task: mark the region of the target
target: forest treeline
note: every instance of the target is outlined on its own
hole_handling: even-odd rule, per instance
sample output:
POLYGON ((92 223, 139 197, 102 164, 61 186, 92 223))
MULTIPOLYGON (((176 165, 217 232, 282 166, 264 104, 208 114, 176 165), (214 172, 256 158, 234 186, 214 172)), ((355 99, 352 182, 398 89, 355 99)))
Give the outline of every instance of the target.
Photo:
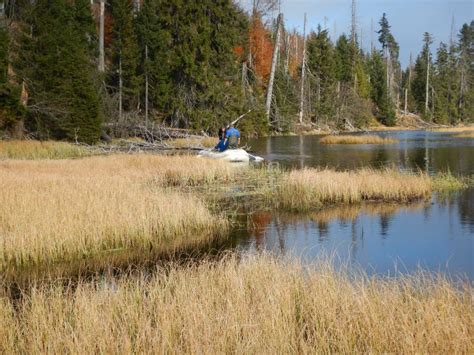
POLYGON ((449 124, 472 121, 474 110, 474 21, 461 27, 460 32, 438 48, 432 48, 433 37, 428 33, 423 34, 424 44, 420 52, 407 68, 402 68, 399 59, 399 47, 386 14, 382 14, 377 28, 378 45, 365 52, 361 48, 356 28, 334 40, 323 26, 303 34, 285 28, 284 21, 271 20, 267 13, 269 1, 254 1, 254 9, 248 13, 232 0, 110 0, 106 2, 85 0, 8 0, 0 3, 0 131, 9 136, 29 135, 39 139, 64 139, 88 142, 97 141, 105 129, 115 126, 163 124, 213 133, 217 127, 252 109, 239 126, 246 134, 293 131, 297 126, 342 128, 367 126, 377 120, 386 125, 395 125, 397 116, 414 112, 430 123, 449 124))

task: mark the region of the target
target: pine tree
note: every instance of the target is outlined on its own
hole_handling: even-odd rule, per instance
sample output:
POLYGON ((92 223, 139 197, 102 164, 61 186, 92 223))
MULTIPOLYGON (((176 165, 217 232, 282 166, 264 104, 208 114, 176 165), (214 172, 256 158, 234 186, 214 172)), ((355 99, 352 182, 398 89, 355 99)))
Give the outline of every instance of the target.
POLYGON ((119 96, 119 114, 121 114, 122 110, 127 111, 138 110, 140 100, 139 96, 142 83, 142 77, 138 74, 139 56, 139 52, 138 42, 134 27, 134 19, 133 4, 132 0, 112 0, 110 3, 110 11, 112 18, 112 42, 109 51, 109 56, 111 59, 111 65, 109 72, 108 84, 119 96))
POLYGON ((24 109, 20 104, 20 86, 13 82, 9 82, 8 77, 9 58, 10 38, 7 28, 0 23, 0 130, 9 130, 14 128, 15 124, 23 118, 24 114, 24 109))
MULTIPOLYGON (((149 97, 148 97, 150 109, 163 113, 167 111, 172 88, 171 65, 170 47, 172 40, 170 28, 171 18, 171 14, 166 8, 160 9, 161 0, 149 0, 144 2, 143 6, 137 18, 137 31, 141 54, 140 69, 140 74, 142 77, 142 83, 148 78, 149 97)), ((142 106, 146 106, 145 99, 145 87, 142 85, 141 92, 142 106)))
POLYGON ((435 64, 435 75, 433 79, 434 101, 434 109, 433 116, 434 122, 445 124, 449 122, 450 114, 454 109, 450 106, 451 102, 449 102, 450 91, 450 69, 449 64, 448 49, 445 43, 441 42, 440 46, 437 52, 437 58, 435 64))
POLYGON ((386 15, 384 12, 381 19, 379 22, 380 28, 377 32, 379 35, 379 41, 382 46, 382 53, 385 63, 385 98, 385 102, 382 104, 380 103, 379 109, 385 123, 392 126, 395 122, 395 114, 393 96, 393 89, 395 85, 394 80, 393 81, 395 71, 397 67, 399 47, 390 31, 391 26, 390 26, 386 15))
POLYGON ((429 84, 432 78, 432 73, 430 69, 433 65, 430 53, 430 46, 432 41, 431 37, 428 33, 424 33, 424 43, 422 51, 416 60, 414 71, 414 79, 412 82, 412 90, 414 99, 415 99, 417 111, 426 117, 430 113, 425 109, 430 107, 431 103, 430 98, 430 90, 429 84), (427 85, 428 87, 428 98, 427 95, 427 85))
POLYGON ((474 82, 474 20, 469 24, 471 25, 465 24, 463 25, 458 36, 459 38, 459 60, 460 82, 460 94, 458 106, 461 120, 468 122, 472 121, 474 118, 474 92, 473 88, 474 82))
POLYGON ((384 124, 391 126, 395 124, 395 113, 389 97, 386 78, 386 69, 381 54, 375 51, 374 51, 371 56, 369 63, 369 70, 371 81, 371 98, 377 108, 377 115, 384 124))
POLYGON ((317 32, 310 34, 307 45, 308 59, 308 64, 309 76, 312 89, 312 104, 313 110, 312 115, 317 123, 321 123, 324 119, 326 122, 335 115, 335 93, 336 73, 335 50, 330 40, 329 35, 327 30, 322 30, 319 25, 317 32))
POLYGON ((336 70, 337 80, 343 83, 351 83, 353 79, 352 70, 352 58, 350 42, 345 34, 342 34, 337 41, 335 49, 336 53, 336 70))
POLYGON ((78 0, 73 3, 65 0, 39 0, 34 4, 32 16, 26 19, 27 26, 31 29, 31 34, 23 32, 21 40, 21 49, 18 54, 15 70, 20 78, 27 82, 31 100, 29 116, 30 128, 37 131, 42 136, 90 142, 96 141, 100 136, 101 116, 99 106, 99 96, 95 81, 95 67, 91 60, 91 53, 93 46, 94 28, 90 12, 90 3, 86 0, 78 0))

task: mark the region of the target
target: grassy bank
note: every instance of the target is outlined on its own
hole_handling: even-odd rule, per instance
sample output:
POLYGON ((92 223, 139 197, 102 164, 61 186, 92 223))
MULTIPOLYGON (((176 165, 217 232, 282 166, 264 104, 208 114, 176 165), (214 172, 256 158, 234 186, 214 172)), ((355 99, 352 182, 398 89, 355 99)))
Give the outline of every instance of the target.
POLYGON ((460 133, 453 136, 453 137, 458 138, 463 138, 474 139, 474 131, 470 131, 468 132, 460 133))
MULTIPOLYGON (((213 215, 201 200, 191 195, 163 189, 155 182, 167 180, 167 174, 176 173, 176 169, 188 170, 191 164, 191 157, 126 156, 122 155, 75 160, 39 161, 10 161, 0 162, 0 179, 2 186, 0 193, 0 268, 10 265, 24 265, 86 257, 105 251, 117 249, 153 249, 165 251, 208 241, 215 237, 226 233, 229 223, 221 217, 213 215)), ((194 175, 204 179, 212 172, 214 162, 204 161, 200 169, 194 170, 194 175)))
POLYGON ((323 144, 391 144, 399 142, 394 139, 388 138, 384 138, 374 135, 329 135, 321 138, 320 143, 323 144))
POLYGON ((236 166, 219 161, 189 156, 127 155, 123 154, 68 160, 0 160, 0 179, 2 186, 0 193, 0 269, 8 267, 27 267, 44 263, 59 263, 64 261, 97 258, 103 253, 115 252, 126 254, 131 251, 150 250, 159 253, 202 244, 226 235, 232 220, 232 212, 247 202, 250 210, 280 209, 294 211, 314 211, 324 206, 336 204, 355 204, 365 201, 374 201, 388 203, 404 203, 428 197, 433 190, 450 190, 465 187, 456 177, 448 174, 433 179, 424 174, 408 175, 392 170, 381 171, 368 169, 340 172, 332 170, 309 169, 287 172, 271 169, 236 166), (229 218, 221 216, 223 209, 229 218))
POLYGON ((48 159, 64 159, 85 157, 91 155, 91 152, 83 147, 64 142, 50 141, 0 141, 0 159, 23 159, 27 160, 48 159))
POLYGON ((158 353, 168 352, 189 353, 312 353, 316 350, 321 353, 387 352, 398 353, 472 353, 474 349, 474 319, 472 309, 473 288, 467 284, 458 289, 441 276, 431 277, 423 274, 397 279, 370 279, 362 274, 351 280, 345 272, 335 272, 328 263, 322 262, 307 269, 294 262, 278 260, 265 256, 259 256, 242 263, 231 257, 219 262, 204 262, 197 266, 171 267, 152 276, 127 277, 120 279, 106 279, 96 283, 80 283, 70 288, 56 284, 33 289, 14 306, 6 297, 0 299, 0 353, 128 353, 135 352, 158 353))
POLYGON ((352 204, 367 201, 400 202, 404 203, 429 196, 432 190, 432 181, 426 174, 409 175, 393 170, 387 170, 377 171, 369 169, 363 169, 355 171, 339 172, 333 170, 303 169, 289 173, 278 190, 276 199, 278 205, 285 209, 303 211, 320 207, 324 204, 334 204, 341 203, 352 204))
POLYGON ((436 132, 456 133, 461 133, 474 132, 474 125, 471 125, 467 126, 459 126, 451 127, 433 128, 432 130, 436 132))

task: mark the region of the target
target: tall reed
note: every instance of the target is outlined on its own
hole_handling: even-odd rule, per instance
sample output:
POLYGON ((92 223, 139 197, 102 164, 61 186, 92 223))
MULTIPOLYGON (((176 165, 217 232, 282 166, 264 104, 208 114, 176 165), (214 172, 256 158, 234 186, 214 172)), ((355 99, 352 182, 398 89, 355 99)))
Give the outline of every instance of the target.
POLYGON ((389 138, 385 138, 374 135, 329 135, 320 139, 320 144, 391 144, 399 142, 395 139, 389 138))
POLYGON ((25 159, 29 160, 42 159, 61 159, 76 158, 90 156, 92 153, 83 147, 64 142, 48 141, 43 142, 37 141, 0 141, 0 159, 25 159))
POLYGON ((163 178, 167 171, 176 169, 175 164, 183 168, 189 159, 147 156, 124 156, 98 157, 70 161, 10 161, 0 162, 0 179, 2 186, 0 193, 0 269, 8 265, 21 265, 83 257, 113 249, 142 248, 152 248, 165 251, 194 243, 207 241, 216 236, 224 234, 227 229, 227 221, 221 217, 212 215, 204 203, 192 195, 170 191, 149 183, 163 178))
POLYGON ((410 175, 401 173, 390 169, 382 170, 362 169, 355 171, 340 172, 329 169, 303 169, 290 172, 277 190, 276 197, 277 204, 286 209, 303 211, 317 208, 325 204, 346 203, 350 204, 364 201, 407 202, 429 196, 432 190, 432 182, 426 174, 410 175))
POLYGON ((421 273, 396 279, 369 278, 363 274, 351 276, 344 272, 334 271, 329 262, 321 262, 308 268, 297 263, 264 256, 255 256, 240 262, 233 256, 218 262, 204 262, 197 266, 171 267, 167 270, 158 270, 155 276, 126 277, 121 279, 108 278, 92 283, 81 282, 71 287, 55 284, 33 289, 14 305, 7 297, 0 298, 0 352, 5 353, 229 353, 435 353, 472 353, 474 349, 474 315, 472 307, 473 288, 467 283, 457 288, 442 276, 431 276, 421 273))

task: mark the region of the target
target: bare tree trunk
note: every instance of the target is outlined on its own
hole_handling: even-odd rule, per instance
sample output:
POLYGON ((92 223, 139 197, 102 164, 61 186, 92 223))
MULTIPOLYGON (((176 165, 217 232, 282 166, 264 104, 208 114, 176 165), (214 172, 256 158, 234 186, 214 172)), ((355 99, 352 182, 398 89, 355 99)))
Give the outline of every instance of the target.
POLYGON ((98 69, 101 73, 105 71, 105 64, 104 43, 104 37, 105 15, 105 0, 100 0, 100 4, 99 25, 99 62, 98 69))
POLYGON ((304 19, 304 23, 303 44, 303 56, 302 65, 301 78, 300 99, 300 104, 299 121, 301 125, 303 123, 304 107, 304 87, 306 64, 306 24, 307 18, 305 12, 304 19))
POLYGON ((299 38, 296 32, 296 30, 294 31, 295 45, 295 59, 298 64, 299 59, 299 55, 298 48, 299 38))
POLYGON ((145 124, 147 128, 148 126, 148 122, 149 104, 149 85, 148 66, 148 47, 149 46, 145 45, 145 93, 145 124))
POLYGON ((290 51, 291 39, 290 34, 287 34, 286 45, 286 50, 285 67, 285 72, 288 73, 289 71, 289 65, 290 51))
POLYGON ((404 105, 404 114, 407 115, 408 105, 407 97, 408 95, 408 90, 409 89, 405 88, 405 92, 404 105))
POLYGON ((273 87, 278 57, 280 46, 280 41, 281 33, 280 28, 283 14, 279 14, 277 20, 277 29, 275 45, 273 53, 271 70, 267 92, 266 101, 266 115, 269 122, 270 122, 270 113, 273 94, 273 87))
POLYGON ((435 106, 434 93, 434 89, 435 88, 431 87, 431 114, 430 112, 431 121, 433 121, 434 112, 435 106))
POLYGON ((122 73, 122 59, 121 52, 120 50, 119 59, 119 122, 123 121, 122 120, 122 88, 123 84, 122 73))
POLYGON ((453 13, 451 22, 450 39, 450 47, 451 49, 454 45, 455 29, 455 18, 453 13))
POLYGON ((140 11, 141 5, 141 1, 139 0, 134 0, 134 5, 136 13, 138 13, 140 11))
POLYGON ((427 57, 427 67, 426 84, 425 103, 425 115, 428 111, 429 99, 429 79, 430 63, 430 59, 429 52, 428 50, 427 57))
POLYGON ((374 30, 374 25, 373 18, 371 18, 371 53, 375 52, 374 51, 374 40, 373 36, 374 30))
POLYGON ((390 78, 390 66, 389 51, 387 46, 385 49, 386 67, 386 81, 387 93, 387 97, 389 98, 391 97, 390 78))
POLYGON ((356 14, 356 0, 352 0, 351 17, 351 41, 354 46, 356 42, 357 33, 356 14))
POLYGON ((412 89, 411 88, 411 86, 412 72, 413 68, 412 53, 410 53, 409 65, 409 69, 408 84, 408 88, 412 89))

